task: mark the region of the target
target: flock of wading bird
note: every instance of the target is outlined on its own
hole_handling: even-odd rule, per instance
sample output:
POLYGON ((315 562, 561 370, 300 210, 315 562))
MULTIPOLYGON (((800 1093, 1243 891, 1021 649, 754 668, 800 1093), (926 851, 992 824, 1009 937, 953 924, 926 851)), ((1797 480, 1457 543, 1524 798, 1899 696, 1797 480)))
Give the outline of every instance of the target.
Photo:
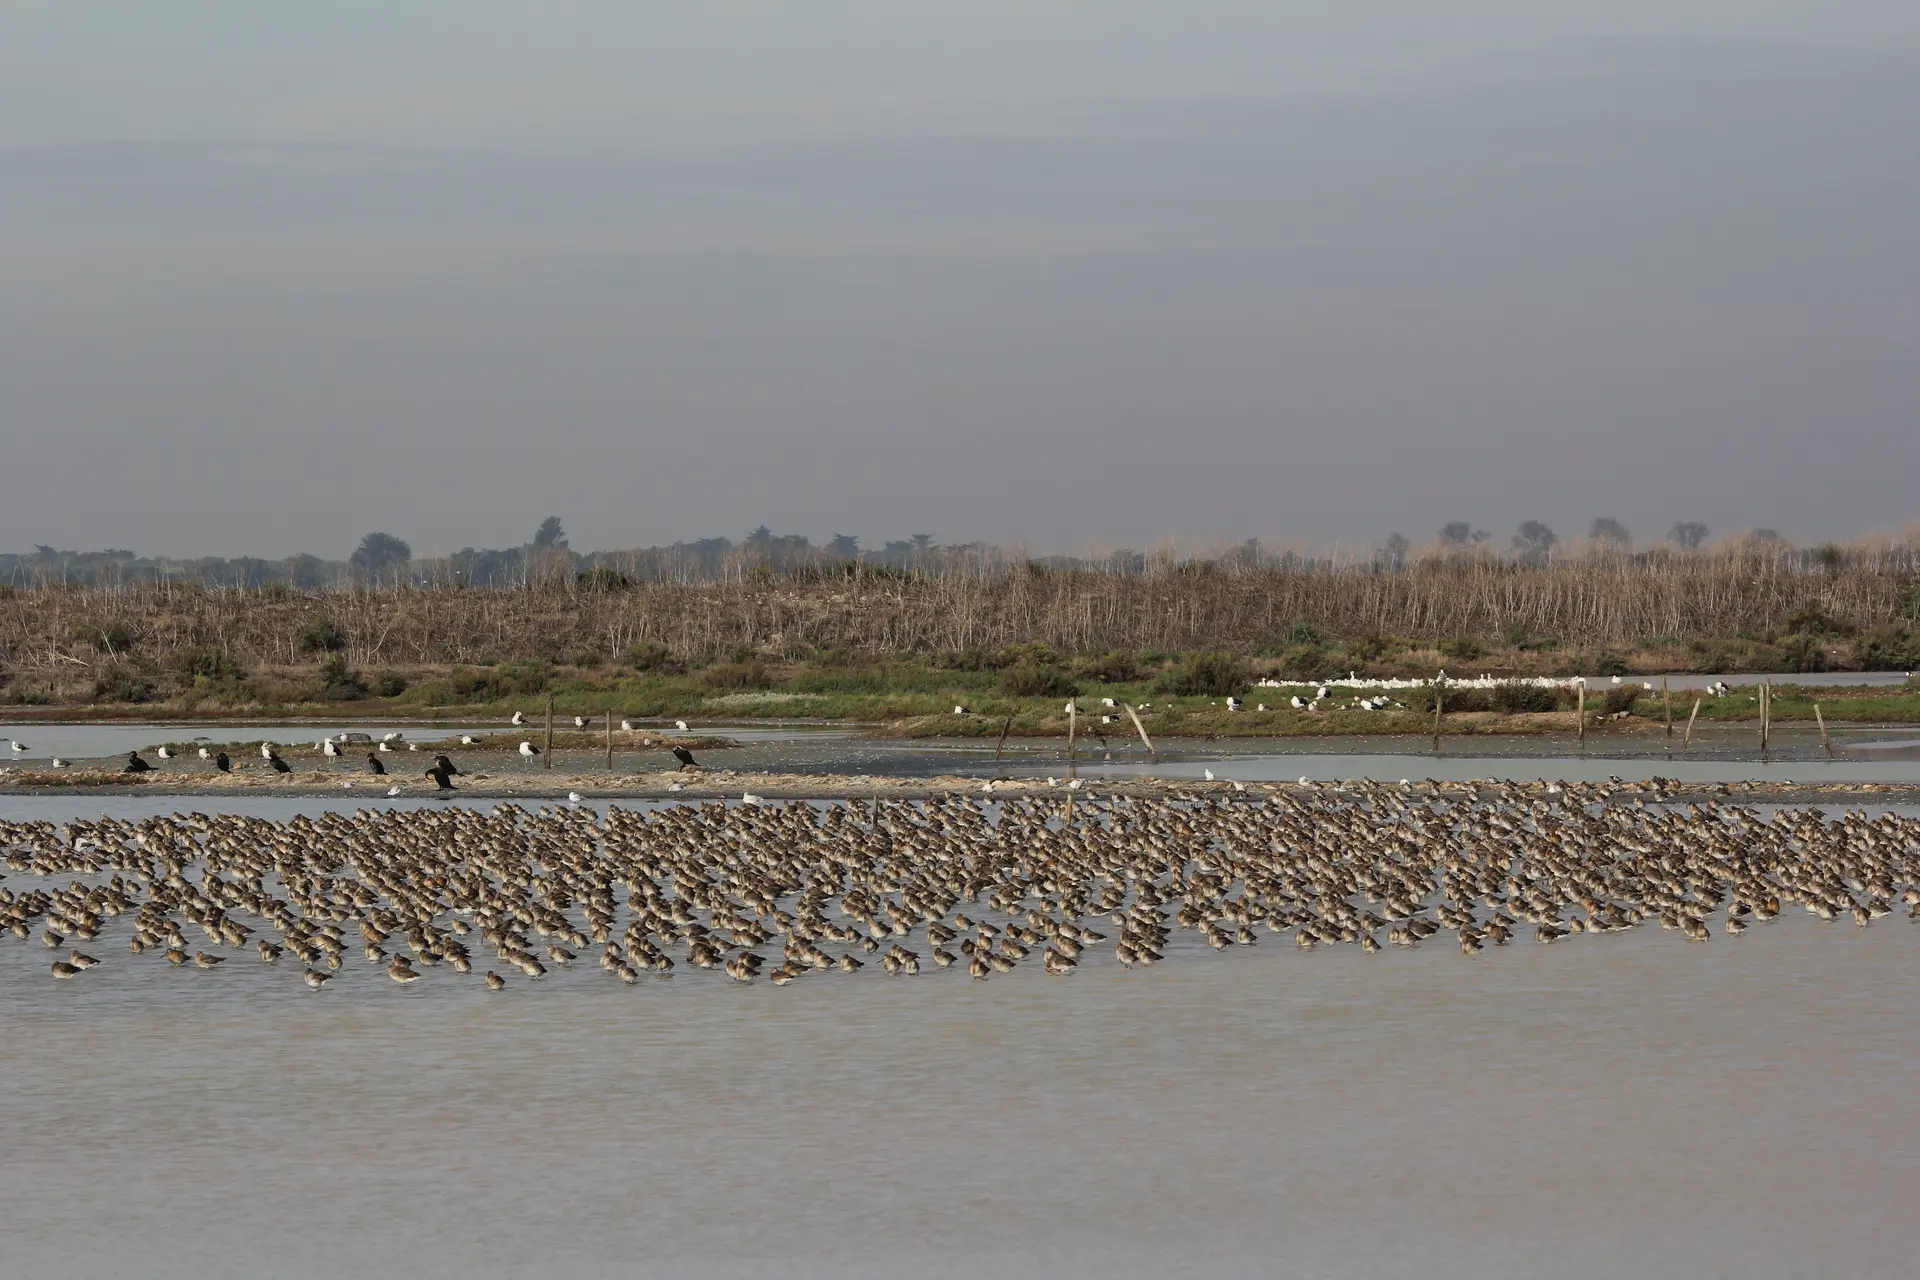
POLYGON ((1290 933, 1296 947, 1414 945, 1448 932, 1467 955, 1529 935, 1540 943, 1656 923, 1694 941, 1744 933, 1798 904, 1821 918, 1866 926, 1903 904, 1920 919, 1920 821, 1891 813, 1827 818, 1815 810, 1759 811, 1715 801, 1679 805, 1652 787, 1498 783, 1463 792, 1364 782, 1252 794, 1082 798, 1076 812, 1029 798, 985 804, 970 795, 871 804, 675 804, 639 809, 468 807, 323 813, 284 821, 195 813, 96 821, 0 823, 0 854, 15 875, 68 879, 64 887, 0 888, 0 926, 55 953, 53 976, 67 980, 104 962, 82 951, 130 916, 129 952, 204 971, 246 953, 271 967, 290 956, 306 986, 319 991, 355 952, 404 986, 431 969, 482 976, 490 990, 593 958, 609 975, 629 984, 685 965, 783 985, 814 974, 961 968, 982 981, 1029 963, 1065 975, 1106 948, 1122 966, 1152 965, 1173 951, 1174 930, 1190 930, 1219 952, 1290 933))

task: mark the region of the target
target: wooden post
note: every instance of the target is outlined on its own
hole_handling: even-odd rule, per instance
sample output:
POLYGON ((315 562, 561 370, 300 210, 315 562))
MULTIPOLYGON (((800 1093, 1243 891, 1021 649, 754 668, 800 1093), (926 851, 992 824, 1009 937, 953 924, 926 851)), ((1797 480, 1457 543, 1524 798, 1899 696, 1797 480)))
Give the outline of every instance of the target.
POLYGON ((1586 733, 1585 706, 1586 685, 1583 680, 1577 687, 1578 743, 1583 752, 1586 733))
POLYGON ((554 695, 549 694, 547 701, 545 731, 544 766, 547 770, 552 770, 553 727, 554 715, 554 695))
POLYGON ((1760 694, 1760 744, 1763 763, 1767 758, 1769 746, 1769 725, 1771 694, 1770 680, 1762 683, 1760 694))
POLYGON ((1124 704, 1128 714, 1147 749, 1153 762, 1157 764, 1157 752, 1133 706, 1129 704, 1124 704))
POLYGON ((1003 747, 1009 732, 1013 715, 1009 714, 1006 718, 996 744, 995 760, 996 766, 996 777, 1004 777, 1004 772, 1001 766, 1003 747))
MULTIPOLYGON (((1066 704, 1069 717, 1069 730, 1067 742, 1067 751, 1070 779, 1077 777, 1076 734, 1077 728, 1077 703, 1071 700, 1066 704)), ((1069 813, 1071 806, 1071 797, 1069 803, 1069 813)))
POLYGON ((1663 675, 1662 684, 1662 691, 1665 726, 1665 737, 1670 739, 1672 735, 1672 709, 1668 678, 1663 675))
POLYGON ((1687 724, 1683 744, 1683 749, 1690 749, 1691 737, 1697 716, 1703 701, 1701 697, 1696 697, 1687 724))
POLYGON ((1433 753, 1439 754, 1444 700, 1444 686, 1437 683, 1434 687, 1435 691, 1435 709, 1433 726, 1432 745, 1433 753))
POLYGON ((1833 752, 1819 702, 1815 701, 1813 705, 1820 733, 1822 745, 1829 760, 1833 760, 1833 752))
POLYGON ((613 732, 614 716, 610 707, 606 714, 606 767, 610 773, 613 768, 613 758, 614 748, 613 732))

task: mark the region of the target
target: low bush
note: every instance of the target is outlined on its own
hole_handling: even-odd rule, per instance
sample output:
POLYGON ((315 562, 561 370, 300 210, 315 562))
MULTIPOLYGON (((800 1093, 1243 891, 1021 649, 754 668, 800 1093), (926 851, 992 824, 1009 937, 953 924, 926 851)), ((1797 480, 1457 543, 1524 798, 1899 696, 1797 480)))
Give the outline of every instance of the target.
POLYGON ((684 674, 685 666, 665 644, 650 640, 634 645, 628 650, 627 659, 634 669, 644 674, 667 675, 684 674))
POLYGON ((1491 691, 1490 704, 1494 710, 1509 714, 1522 714, 1552 712, 1558 708, 1558 697, 1552 689, 1534 685, 1500 685, 1491 691))
POLYGON ((184 649, 174 654, 169 661, 170 669, 190 683, 204 681, 213 683, 236 682, 245 678, 246 672, 238 662, 219 646, 209 645, 184 649))
POLYGON ((1065 671, 1052 663, 1024 662, 1004 668, 999 679, 999 691, 1009 697, 1033 697, 1072 698, 1080 692, 1079 684, 1065 671))
POLYGON ((757 660, 738 661, 729 660, 712 664, 699 674, 700 682, 713 688, 731 690, 763 689, 772 686, 766 667, 757 660))
POLYGON ((1087 679, 1108 684, 1129 683, 1140 678, 1139 666, 1131 653, 1116 650, 1084 656, 1075 665, 1077 674, 1087 679))
POLYGON ((361 674, 350 667, 342 655, 334 654, 322 663, 316 678, 318 700, 326 701, 350 701, 362 698, 367 694, 367 682, 361 674))
POLYGON ((1600 700, 1599 711, 1604 715, 1613 715, 1632 712, 1642 692, 1638 686, 1624 686, 1608 689, 1600 700))
POLYGON ((125 655, 133 649, 137 641, 136 633, 126 624, 116 622, 103 627, 95 625, 82 628, 76 638, 98 651, 110 654, 125 655))
POLYGON ((1911 670, 1920 666, 1920 646, 1911 627, 1890 625, 1877 628, 1855 640, 1853 651, 1854 664, 1863 670, 1911 670))
POLYGON ((156 691, 156 684, 150 672, 131 662, 110 664, 97 678, 93 690, 95 702, 120 703, 144 703, 152 700, 156 691))
POLYGON ((375 674, 369 690, 377 697, 386 698, 399 697, 409 689, 409 681, 398 672, 388 669, 375 674))
POLYGON ((1205 696, 1220 697, 1236 695, 1245 691, 1248 685, 1247 670, 1235 655, 1225 651, 1207 651, 1188 655, 1163 675, 1157 685, 1160 691, 1180 696, 1205 696))
POLYGON ((325 614, 316 614, 309 621, 300 638, 302 651, 308 653, 334 653, 346 647, 346 636, 333 620, 325 614))
POLYGON ((1777 646, 1782 657, 1784 670, 1796 673, 1808 673, 1825 671, 1828 665, 1827 656, 1820 636, 1813 634, 1795 634, 1782 637, 1777 646))

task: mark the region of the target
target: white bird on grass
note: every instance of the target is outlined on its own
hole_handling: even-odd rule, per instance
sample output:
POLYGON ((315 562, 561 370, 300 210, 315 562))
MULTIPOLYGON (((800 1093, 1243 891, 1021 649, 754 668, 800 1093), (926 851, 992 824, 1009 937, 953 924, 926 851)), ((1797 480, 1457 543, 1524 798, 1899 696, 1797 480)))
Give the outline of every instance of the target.
POLYGON ((1308 705, 1301 697, 1295 695, 1291 697, 1290 704, 1294 709, 1303 709, 1308 705))
POLYGON ((688 723, 683 720, 675 720, 676 729, 681 732, 687 732, 689 728, 688 723))
POLYGON ((163 744, 156 749, 156 755, 162 759, 168 759, 172 758, 172 753, 167 746, 163 744))
POLYGON ((953 708, 953 714, 958 715, 964 715, 968 713, 968 709, 964 705, 956 704, 953 708))

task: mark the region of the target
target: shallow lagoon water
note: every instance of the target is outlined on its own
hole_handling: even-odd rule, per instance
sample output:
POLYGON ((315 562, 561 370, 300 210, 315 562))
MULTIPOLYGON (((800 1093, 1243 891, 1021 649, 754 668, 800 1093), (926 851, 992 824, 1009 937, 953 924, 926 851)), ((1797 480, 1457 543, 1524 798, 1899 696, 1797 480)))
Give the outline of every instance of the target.
MULTIPOLYGON (((1138 972, 1092 963, 1068 979, 1024 969, 982 985, 951 971, 904 979, 823 975, 784 990, 693 972, 628 988, 585 968, 491 994, 438 970, 405 990, 354 962, 321 994, 241 958, 210 974, 133 959, 101 938, 102 967, 69 984, 49 981, 39 946, 0 942, 0 1111, 9 1121, 0 1162, 8 1272, 212 1277, 329 1275, 819 1276, 965 1265, 1078 1276, 1356 1274, 1391 1276, 1907 1276, 1920 1135, 1905 1122, 1920 1031, 1907 999, 1920 928, 1893 917, 1864 930, 1793 914, 1738 939, 1694 946, 1656 929, 1461 956, 1449 946, 1379 954, 1266 945, 1213 955, 1191 934, 1176 935, 1177 962, 1138 972)), ((283 816, 302 801, 250 800, 283 816)))
MULTIPOLYGON (((208 973, 126 956, 124 919, 88 946, 105 963, 70 983, 50 980, 45 948, 0 937, 0 1178, 7 1273, 173 1277, 837 1275, 965 1266, 1090 1276, 1357 1274, 1395 1277, 1910 1276, 1912 1188, 1920 1184, 1920 1132, 1906 1122, 1920 1037, 1910 998, 1920 927, 1894 915, 1863 929, 1794 912, 1741 938, 1694 945, 1657 929, 1490 950, 1239 947, 1215 955, 1191 932, 1176 933, 1168 964, 1132 971, 1091 959, 1067 979, 1024 968, 982 984, 949 970, 909 978, 824 974, 783 990, 691 970, 628 988, 585 966, 493 994, 440 969, 404 989, 354 960, 319 994, 242 956, 208 973)), ((14 820, 217 808, 277 818, 356 804, 310 797, 0 796, 0 815, 14 820)))

